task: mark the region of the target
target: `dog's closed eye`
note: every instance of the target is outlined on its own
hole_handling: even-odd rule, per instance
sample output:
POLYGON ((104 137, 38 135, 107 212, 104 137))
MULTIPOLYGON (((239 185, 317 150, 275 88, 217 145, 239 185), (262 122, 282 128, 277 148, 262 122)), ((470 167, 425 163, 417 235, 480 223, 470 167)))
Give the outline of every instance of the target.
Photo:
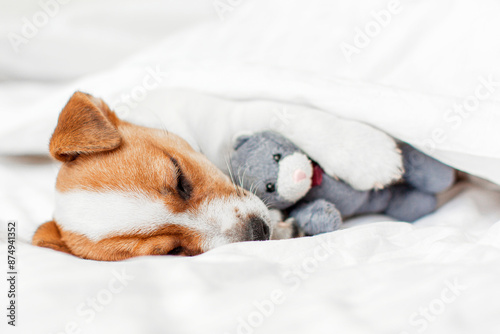
POLYGON ((184 252, 184 248, 180 246, 178 247, 176 247, 168 252, 167 255, 179 255, 184 252))
POLYGON ((154 255, 180 255, 184 253, 185 253, 185 249, 181 246, 178 246, 169 250, 170 249, 163 247, 165 246, 157 246, 151 250, 151 254, 154 255))
POLYGON ((177 193, 182 199, 186 201, 190 199, 192 194, 193 188, 191 184, 186 177, 175 158, 171 158, 171 160, 174 165, 176 169, 176 185, 175 189, 177 193))

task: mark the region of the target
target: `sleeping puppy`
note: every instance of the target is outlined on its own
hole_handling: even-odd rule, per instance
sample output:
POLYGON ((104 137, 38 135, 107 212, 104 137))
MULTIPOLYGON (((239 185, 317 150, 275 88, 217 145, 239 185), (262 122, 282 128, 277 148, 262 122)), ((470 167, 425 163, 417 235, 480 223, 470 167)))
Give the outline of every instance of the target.
POLYGON ((120 120, 102 100, 81 92, 75 92, 60 114, 57 126, 50 141, 50 155, 63 163, 57 176, 54 219, 40 226, 33 237, 33 244, 69 253, 82 258, 107 261, 121 260, 142 255, 196 255, 221 245, 233 242, 255 240, 267 240, 270 236, 270 220, 268 210, 261 200, 249 192, 235 185, 203 155, 193 150, 188 143, 173 133, 139 126, 120 120))

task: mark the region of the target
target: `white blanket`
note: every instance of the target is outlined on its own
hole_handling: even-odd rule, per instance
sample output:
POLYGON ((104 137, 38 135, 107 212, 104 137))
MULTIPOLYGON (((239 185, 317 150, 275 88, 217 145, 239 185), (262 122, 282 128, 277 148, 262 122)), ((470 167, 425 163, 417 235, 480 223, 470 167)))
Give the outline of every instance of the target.
MULTIPOLYGON (((194 2, 124 2, 108 1, 62 4, 52 19, 15 52, 9 40, 10 32, 22 33, 23 16, 30 20, 42 7, 13 8, 2 11, 0 73, 0 111, 5 122, 0 123, 0 153, 17 155, 43 154, 61 108, 74 90, 80 89, 104 98, 125 118, 154 125, 169 124, 223 168, 226 149, 235 133, 269 127, 309 138, 308 154, 314 154, 314 144, 326 131, 297 132, 295 116, 307 109, 316 121, 338 116, 368 123, 463 171, 500 183, 500 157, 498 125, 500 121, 499 65, 500 44, 495 42, 500 27, 496 16, 500 7, 496 1, 403 1, 399 6, 390 1, 282 1, 274 0, 194 2), (235 123, 223 119, 221 115, 233 115, 235 123), (200 122, 200 113, 214 113, 200 122)), ((19 220, 19 333, 62 333, 82 329, 82 333, 118 332, 209 333, 345 332, 350 333, 496 333, 499 329, 500 221, 500 194, 483 186, 466 185, 458 195, 432 215, 412 224, 389 222, 387 217, 366 217, 348 222, 343 231, 295 240, 227 245, 195 258, 140 258, 118 263, 85 261, 27 244, 36 226, 52 217, 52 192, 57 166, 42 160, 0 160, 0 221, 19 220)), ((3 227, 0 248, 5 252, 5 231, 3 227)), ((320 147, 325 153, 317 158, 331 158, 327 147, 320 147)), ((1 291, 7 291, 6 282, 2 280, 1 291)))
MULTIPOLYGON (((203 91, 228 98, 271 100, 283 102, 284 111, 291 107, 289 103, 310 105, 336 115, 369 123, 457 168, 500 183, 500 150, 496 144, 500 138, 497 126, 500 122, 499 103, 500 71, 496 56, 500 54, 500 44, 488 42, 493 38, 494 9, 500 6, 493 0, 483 0, 473 4, 467 1, 447 1, 440 6, 427 2, 405 2, 387 19, 389 23, 377 34, 370 33, 370 29, 381 15, 393 7, 384 1, 364 1, 348 6, 317 0, 307 2, 305 14, 301 2, 261 1, 244 3, 223 15, 224 21, 214 20, 171 36, 109 70, 80 78, 75 82, 55 87, 53 95, 45 91, 44 98, 22 105, 10 96, 22 86, 6 87, 2 109, 14 114, 12 122, 22 128, 5 125, 1 128, 0 152, 46 152, 45 140, 49 136, 60 108, 76 88, 101 96, 114 107, 130 114, 133 104, 137 109, 155 93, 165 96, 168 87, 180 87, 203 91), (345 44, 357 49, 357 53, 346 57, 345 44), (364 34, 370 41, 359 43, 361 31, 366 31, 374 37, 364 34), (425 29, 416 23, 423 18, 427 19, 425 29), (26 128, 26 117, 31 120, 33 126, 26 128), (415 35, 415 43, 405 41, 415 35), (431 9, 435 14, 427 16, 431 9)), ((51 64, 55 74, 82 64, 93 63, 95 58, 82 51, 72 62, 51 64)), ((19 46, 19 54, 7 49, 13 65, 39 39, 33 38, 33 43, 19 46)), ((86 40, 88 52, 92 55, 98 45, 86 40)), ((168 112, 160 104, 151 109, 156 113, 168 112)), ((44 67, 31 74, 36 78, 46 72, 44 67)), ((81 42, 74 37, 67 48, 81 42)), ((184 114, 184 108, 169 112, 184 114)), ((28 54, 35 59, 44 53, 28 54)), ((206 112, 217 112, 214 106, 206 112)), ((266 105, 260 104, 257 109, 265 109, 266 105)), ((272 103, 266 109, 276 109, 272 103)))

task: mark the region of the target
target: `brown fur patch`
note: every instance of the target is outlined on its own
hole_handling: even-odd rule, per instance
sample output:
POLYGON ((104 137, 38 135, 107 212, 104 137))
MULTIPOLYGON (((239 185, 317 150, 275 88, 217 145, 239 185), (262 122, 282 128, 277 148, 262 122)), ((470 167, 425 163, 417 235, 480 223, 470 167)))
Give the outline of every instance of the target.
POLYGON ((170 225, 159 229, 152 234, 144 235, 125 235, 108 238, 95 242, 80 234, 64 231, 62 233, 62 238, 66 244, 71 245, 71 253, 81 258, 105 261, 117 261, 139 256, 152 255, 168 255, 172 250, 181 249, 174 255, 194 256, 203 252, 201 246, 202 242, 200 236, 195 232, 184 227, 170 225))
POLYGON ((117 261, 139 256, 150 255, 167 255, 173 250, 177 250, 175 255, 193 256, 204 252, 200 246, 202 241, 197 233, 186 228, 172 225, 161 228, 151 234, 135 235, 126 235, 108 238, 95 242, 82 235, 62 230, 57 225, 53 220, 40 226, 35 233, 32 243, 37 246, 49 248, 71 254, 82 258, 103 261, 117 261))
POLYGON ((98 107, 91 99, 89 95, 79 92, 75 92, 62 111, 59 117, 57 126, 51 138, 49 148, 51 154, 55 159, 65 162, 73 159, 80 154, 88 154, 110 150, 119 146, 122 141, 114 123, 117 119, 113 112, 112 114, 107 107, 103 108, 98 107))
POLYGON ((38 246, 42 247, 49 248, 67 253, 71 253, 64 242, 61 238, 61 234, 59 229, 57 225, 54 221, 50 221, 41 225, 36 231, 33 237, 32 244, 38 246))

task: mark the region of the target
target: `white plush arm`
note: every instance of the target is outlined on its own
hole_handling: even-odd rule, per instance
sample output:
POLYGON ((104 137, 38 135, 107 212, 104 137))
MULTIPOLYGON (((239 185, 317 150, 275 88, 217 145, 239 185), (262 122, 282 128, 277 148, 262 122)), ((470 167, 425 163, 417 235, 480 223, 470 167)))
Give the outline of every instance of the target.
POLYGON ((400 178, 402 174, 402 158, 393 138, 381 131, 365 124, 359 122, 347 120, 319 111, 310 112, 296 112, 296 119, 288 125, 277 130, 289 138, 322 167, 327 174, 340 178, 358 190, 366 190, 374 188, 381 188, 400 178))

